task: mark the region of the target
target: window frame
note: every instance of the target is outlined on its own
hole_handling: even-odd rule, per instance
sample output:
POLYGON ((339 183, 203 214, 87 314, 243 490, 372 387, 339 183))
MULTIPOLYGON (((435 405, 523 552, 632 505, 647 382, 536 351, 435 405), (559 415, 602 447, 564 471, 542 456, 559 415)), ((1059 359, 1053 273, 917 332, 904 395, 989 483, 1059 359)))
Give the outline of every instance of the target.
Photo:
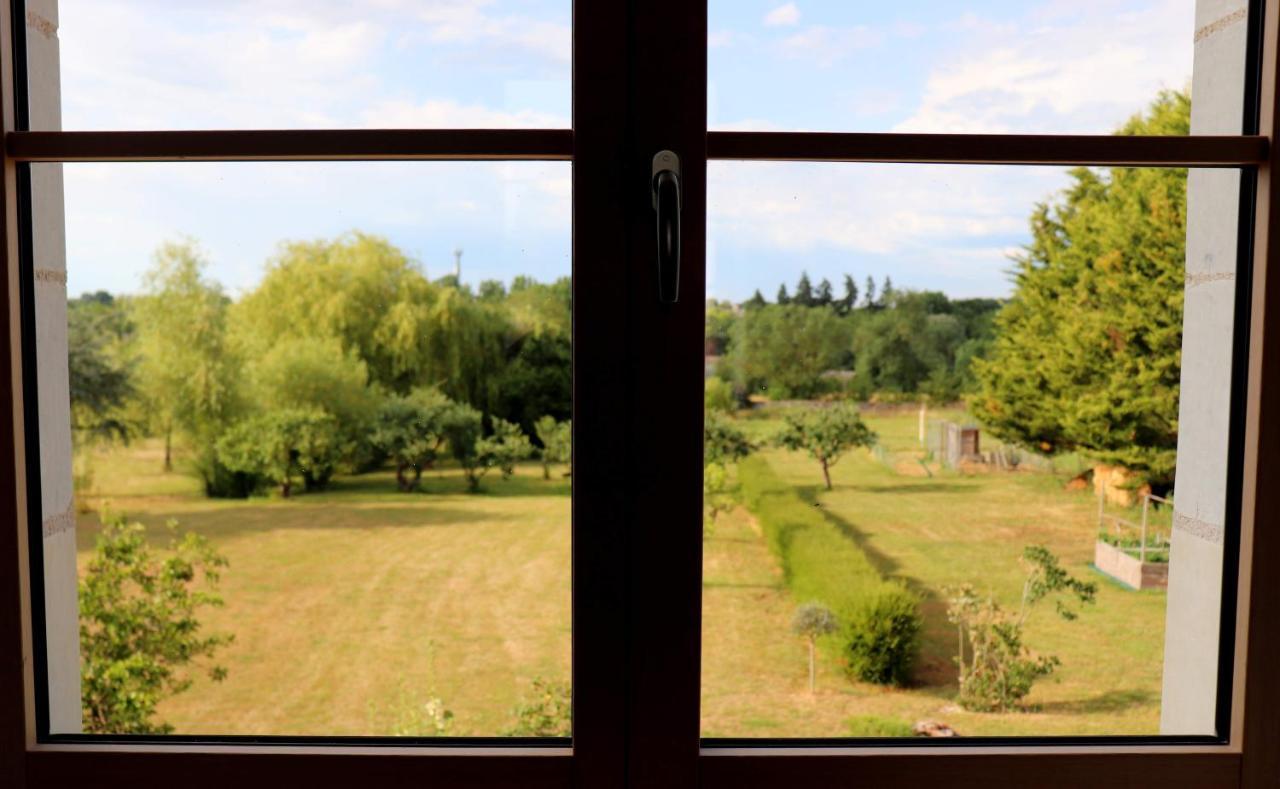
POLYGON ((1242 135, 1165 138, 1060 135, 842 134, 718 132, 706 130, 706 4, 666 0, 582 0, 574 3, 573 130, 22 132, 14 59, 21 56, 22 0, 0 4, 0 131, 5 136, 0 211, 0 250, 6 265, 0 300, 9 340, 0 346, 0 413, 0 490, 0 783, 20 787, 82 782, 131 787, 181 778, 189 786, 268 785, 306 781, 346 784, 484 786, 772 787, 821 779, 872 785, 1102 784, 1172 787, 1263 787, 1279 776, 1280 682, 1268 659, 1280 645, 1280 574, 1264 571, 1280 562, 1280 533, 1261 524, 1280 523, 1280 502, 1264 493, 1280 488, 1280 468, 1264 461, 1280 454, 1280 276, 1268 280, 1268 270, 1280 270, 1280 156, 1273 142, 1280 119, 1280 0, 1252 0, 1257 62, 1257 127, 1242 135), (574 337, 573 660, 575 731, 571 747, 527 745, 221 744, 42 743, 37 739, 26 467, 26 352, 22 339, 21 170, 32 161, 113 161, 561 159, 573 161, 574 337), (706 161, 719 159, 754 160, 1240 167, 1255 189, 1247 224, 1252 238, 1246 367, 1241 373, 1244 441, 1240 485, 1239 569, 1234 586, 1235 619, 1229 736, 1224 744, 1095 744, 864 746, 779 744, 739 747, 699 741, 701 586, 701 344, 704 304, 696 297, 662 309, 652 295, 652 223, 645 188, 648 157, 666 147, 681 153, 685 225, 681 293, 704 293, 706 161))

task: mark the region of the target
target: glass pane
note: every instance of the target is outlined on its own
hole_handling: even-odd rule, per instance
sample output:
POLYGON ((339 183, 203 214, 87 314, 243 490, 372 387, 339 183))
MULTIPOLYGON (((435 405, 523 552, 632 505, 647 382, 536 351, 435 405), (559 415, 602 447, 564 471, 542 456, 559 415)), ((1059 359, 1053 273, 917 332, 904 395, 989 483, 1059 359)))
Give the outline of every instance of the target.
POLYGON ((565 163, 36 164, 34 179, 41 466, 50 705, 52 733, 165 732, 192 735, 553 736, 569 735, 570 620, 569 351, 569 166, 565 163), (65 175, 65 264, 62 268, 62 182, 65 175))
POLYGON ((357 3, 327 0, 30 0, 27 30, 32 86, 53 88, 35 99, 54 104, 47 112, 33 111, 33 129, 55 129, 60 109, 62 128, 81 130, 368 127, 373 128, 568 127, 570 111, 570 3, 566 0, 495 0, 488 2, 398 0, 357 3))
POLYGON ((702 732, 707 737, 860 737, 1216 734, 1217 648, 1226 530, 1231 527, 1227 478, 1239 172, 1180 170, 750 163, 713 163, 710 170, 703 627, 702 732), (755 201, 768 187, 779 203, 755 201))
MULTIPOLYGON (((925 0, 887 4, 842 2, 838 0, 710 0, 709 123, 713 129, 941 133, 1111 133, 1123 124, 1133 109, 1158 90, 1188 90, 1194 69, 1242 91, 1247 20, 1244 4, 1217 0, 1036 0, 1032 2, 925 0)), ((1241 132, 1239 111, 1220 118, 1224 134, 1241 132)), ((1186 133, 1161 129, 1150 133, 1186 133)))

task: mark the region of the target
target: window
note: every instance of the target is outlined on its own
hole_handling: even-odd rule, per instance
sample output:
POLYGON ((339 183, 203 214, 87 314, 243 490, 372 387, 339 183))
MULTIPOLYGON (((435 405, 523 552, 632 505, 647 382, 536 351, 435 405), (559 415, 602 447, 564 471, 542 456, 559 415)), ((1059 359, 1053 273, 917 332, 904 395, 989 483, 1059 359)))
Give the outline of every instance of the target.
MULTIPOLYGON (((980 4, 867 9, 837 3, 574 3, 542 2, 171 4, 7 3, 4 84, 7 352, 4 495, 13 512, 0 544, 3 741, 0 770, 12 785, 145 785, 181 775, 201 785, 316 781, 485 785, 777 786, 813 779, 870 785, 963 784, 1260 786, 1277 768, 1268 740, 1272 538, 1270 401, 1277 376, 1273 234, 1276 2, 980 4), (160 703, 173 732, 83 731, 84 623, 94 623, 89 524, 76 517, 76 498, 99 511, 118 506, 152 530, 172 513, 226 556, 221 609, 198 605, 202 634, 235 633, 234 644, 208 644, 227 684, 202 680, 160 703), (1015 657, 1033 681, 992 701, 975 680, 962 700, 951 659, 1032 603, 1015 657), (133 363, 186 393, 117 413, 73 400, 68 353, 89 353, 97 398, 133 363), (429 459, 357 425, 363 415, 423 407, 415 398, 447 398, 452 419, 429 459), (571 411, 572 474, 507 457, 547 443, 534 425, 558 407, 571 411), (148 346, 134 354, 113 310, 125 301, 132 321, 157 306, 148 346), (572 379, 532 411, 514 386, 542 386, 570 353, 572 379), (1144 584, 1166 557, 1168 592, 1131 591, 1087 566, 1144 584), (129 447, 86 440, 127 418, 144 424, 129 447), (212 411, 251 401, 227 419, 163 418, 199 400, 212 411), (836 419, 841 463, 804 436, 836 419), (514 719, 564 719, 571 687, 572 728, 515 730, 514 719), (814 363, 798 376, 769 367, 767 348, 814 363), (207 245, 167 244, 145 281, 146 255, 181 229, 207 245), (232 502, 203 496, 224 483, 260 494, 232 502), (171 360, 207 348, 211 335, 224 344, 193 368, 171 360), (226 348, 245 351, 234 375, 214 376, 226 348), (924 720, 963 737, 905 737, 924 720), (1053 337, 1076 359, 1034 356, 1053 337), (1098 495, 1063 488, 1085 470, 1098 495), (562 344, 532 354, 550 323, 562 344), (379 275, 361 301, 361 260, 379 275), (165 457, 198 473, 154 474, 165 457), (514 328, 490 337, 471 314, 514 328), (515 297, 536 287, 555 311, 515 297), (1080 308, 1064 309, 1064 283, 1077 287, 1080 308), (1147 113, 1125 136, 1110 133, 1134 113, 1147 113), (1001 278, 1006 250, 1021 279, 1001 278)), ((119 549, 171 555, 121 529, 119 549)))

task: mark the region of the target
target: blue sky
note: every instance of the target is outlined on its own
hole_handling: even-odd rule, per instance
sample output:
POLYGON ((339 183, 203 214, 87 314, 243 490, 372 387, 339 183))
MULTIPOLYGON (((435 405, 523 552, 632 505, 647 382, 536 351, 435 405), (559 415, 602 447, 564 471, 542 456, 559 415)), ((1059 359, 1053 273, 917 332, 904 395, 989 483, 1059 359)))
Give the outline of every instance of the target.
MULTIPOLYGON (((564 0, 92 0, 62 0, 60 11, 64 129, 427 127, 562 127, 570 125, 570 2, 564 0)), ((1187 87, 1191 71, 1194 0, 905 1, 891 4, 835 0, 710 0, 709 121, 712 128, 800 130, 1107 133, 1162 89, 1187 87)), ((279 240, 333 236, 355 229, 384 234, 436 273, 451 268, 453 248, 464 248, 464 279, 561 276, 570 270, 570 165, 563 163, 71 164, 66 169, 69 290, 134 290, 153 250, 164 239, 186 236, 202 243, 216 277, 234 291, 252 287, 279 240)), ((958 296, 1007 294, 1008 255, 1025 242, 1028 211, 1066 182, 1058 169, 713 162, 709 178, 709 293, 742 300, 758 287, 768 295, 806 270, 816 279, 891 275, 898 286, 937 288, 958 296)))

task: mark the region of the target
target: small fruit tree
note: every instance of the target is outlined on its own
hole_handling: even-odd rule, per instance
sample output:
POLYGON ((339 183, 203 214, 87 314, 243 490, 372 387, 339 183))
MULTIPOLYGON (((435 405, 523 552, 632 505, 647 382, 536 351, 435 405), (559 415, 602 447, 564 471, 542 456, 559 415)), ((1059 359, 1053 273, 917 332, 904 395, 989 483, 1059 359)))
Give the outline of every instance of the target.
POLYGON ((831 407, 818 407, 807 409, 802 413, 787 415, 784 428, 775 438, 776 444, 789 450, 804 450, 821 465, 825 485, 828 490, 832 489, 830 470, 847 451, 857 447, 868 447, 875 444, 877 437, 861 419, 857 408, 849 403, 841 403, 831 407))
POLYGON ((815 671, 816 667, 815 662, 816 642, 819 637, 834 632, 838 625, 836 617, 827 607, 815 602, 809 602, 798 607, 792 621, 792 629, 795 634, 805 639, 808 649, 809 689, 811 694, 815 692, 816 682, 815 671))

